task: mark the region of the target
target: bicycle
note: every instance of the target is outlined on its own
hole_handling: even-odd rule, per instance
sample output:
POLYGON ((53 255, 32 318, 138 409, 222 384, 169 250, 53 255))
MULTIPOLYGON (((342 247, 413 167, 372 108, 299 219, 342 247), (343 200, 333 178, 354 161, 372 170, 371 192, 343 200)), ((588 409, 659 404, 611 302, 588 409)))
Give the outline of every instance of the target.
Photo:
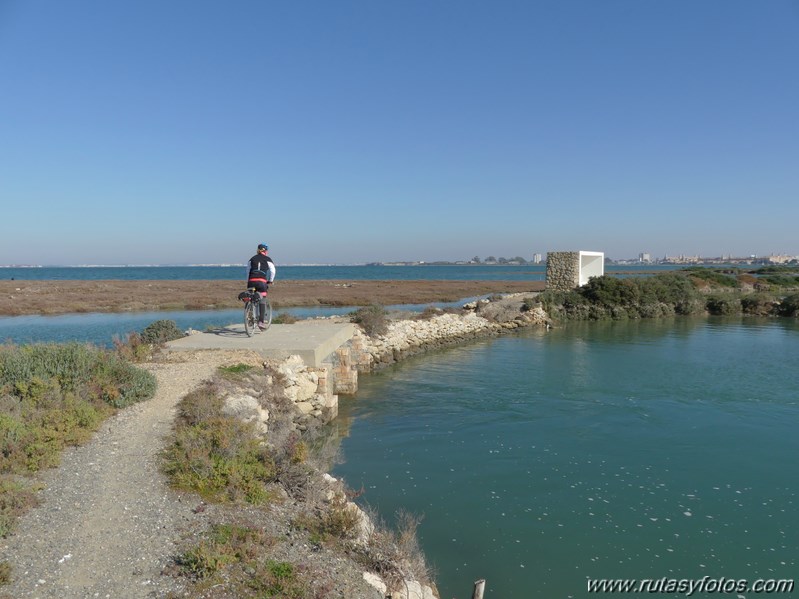
POLYGON ((255 331, 259 329, 258 324, 258 318, 261 303, 265 304, 264 321, 264 328, 259 330, 266 330, 271 326, 272 316, 272 308, 269 300, 254 288, 248 288, 248 290, 239 294, 238 298, 244 302, 244 323, 245 331, 248 337, 252 337, 255 331))

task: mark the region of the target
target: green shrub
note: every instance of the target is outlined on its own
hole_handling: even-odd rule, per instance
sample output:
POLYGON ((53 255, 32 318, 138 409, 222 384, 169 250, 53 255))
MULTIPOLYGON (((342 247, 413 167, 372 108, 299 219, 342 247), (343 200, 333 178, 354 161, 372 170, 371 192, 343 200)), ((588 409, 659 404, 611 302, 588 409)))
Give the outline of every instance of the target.
POLYGON ((253 422, 245 422, 222 413, 222 401, 213 386, 207 385, 186 396, 180 403, 173 442, 163 451, 162 467, 175 487, 196 492, 208 501, 259 504, 267 503, 270 498, 265 485, 275 479, 276 470, 274 460, 269 450, 257 435, 253 422))
POLYGON ((633 279, 620 279, 610 276, 602 276, 600 277, 591 277, 588 283, 579 289, 579 293, 592 304, 608 307, 621 306, 634 306, 640 301, 640 288, 633 279))
POLYGON ((273 324, 293 324, 297 322, 298 318, 289 313, 285 312, 281 312, 274 317, 272 321, 273 324))
POLYGON ((729 276, 716 270, 698 266, 683 269, 692 277, 706 282, 713 286, 717 287, 736 288, 738 285, 738 280, 733 276, 729 276))
POLYGON ((360 325, 368 336, 373 337, 385 334, 388 330, 388 322, 387 313, 383 306, 375 304, 358 309, 351 316, 351 322, 355 323, 360 325))
POLYGON ((523 303, 521 309, 522 312, 526 312, 532 310, 540 305, 540 300, 535 296, 531 296, 523 298, 523 303))
POLYGON ((119 357, 126 361, 135 362, 142 362, 150 358, 152 354, 152 346, 142 341, 141 334, 134 332, 128 334, 127 338, 124 342, 115 335, 113 339, 114 348, 119 357))
POLYGON ((179 339, 185 336, 184 332, 179 329, 173 320, 162 319, 154 322, 147 326, 141 333, 141 340, 145 343, 160 345, 169 341, 179 339))
POLYGON ((255 369, 253 366, 246 364, 241 363, 229 366, 223 366, 218 369, 220 376, 226 380, 239 381, 248 377, 255 369))
POLYGON ((0 462, 0 472, 18 474, 36 471, 57 465, 63 448, 85 443, 100 424, 115 409, 151 397, 155 391, 155 378, 148 372, 138 369, 114 352, 76 343, 62 345, 50 344, 36 344, 24 346, 0 345, 0 440, 3 458, 0 462))
POLYGON ((761 280, 766 282, 770 285, 778 287, 786 287, 790 288, 799 286, 799 277, 786 275, 769 275, 761 278, 761 280))
POLYGON ((774 313, 778 303, 772 294, 760 292, 747 295, 741 298, 741 305, 743 313, 750 315, 759 315, 764 316, 774 313))
POLYGON ((24 346, 6 346, 0 349, 0 387, 10 385, 17 390, 16 394, 21 397, 30 397, 37 401, 47 394, 56 394, 75 392, 90 398, 98 398, 118 409, 154 396, 156 383, 153 375, 132 365, 115 353, 87 345, 71 343, 61 345, 53 344, 35 344, 24 346))
POLYGON ((760 276, 772 274, 778 274, 776 275, 795 273, 799 272, 799 267, 794 265, 773 265, 769 266, 763 266, 751 272, 760 276))
POLYGON ((315 596, 312 591, 312 582, 307 568, 299 567, 290 562, 263 558, 275 543, 275 539, 266 535, 260 528, 226 524, 217 524, 211 527, 199 544, 185 552, 176 561, 184 574, 199 580, 198 590, 219 586, 228 592, 224 596, 299 599, 315 596))
POLYGON ((656 317, 674 314, 691 314, 705 311, 705 300, 685 273, 661 273, 652 277, 620 279, 607 275, 600 277, 592 277, 587 284, 575 290, 565 292, 548 290, 536 297, 553 320, 590 320, 656 317))
POLYGON ((36 492, 38 487, 16 481, 8 476, 0 476, 0 538, 4 538, 13 530, 20 515, 32 507, 39 505, 36 492))
POLYGON ((706 305, 708 312, 713 315, 728 315, 740 313, 742 309, 740 299, 736 296, 712 296, 707 298, 706 305))
POLYGON ((780 302, 778 309, 779 315, 789 317, 795 317, 799 316, 799 293, 793 294, 786 297, 780 302))
POLYGON ((306 530, 310 533, 312 541, 318 545, 333 544, 355 538, 359 521, 358 511, 341 495, 336 495, 329 503, 326 510, 312 514, 305 514, 295 520, 295 525, 306 530))

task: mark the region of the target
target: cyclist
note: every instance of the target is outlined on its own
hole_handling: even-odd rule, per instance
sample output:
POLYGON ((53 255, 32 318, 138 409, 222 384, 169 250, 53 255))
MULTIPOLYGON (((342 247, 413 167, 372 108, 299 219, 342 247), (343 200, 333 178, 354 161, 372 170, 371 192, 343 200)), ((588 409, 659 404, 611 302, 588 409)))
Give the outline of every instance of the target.
MULTIPOLYGON (((264 243, 257 245, 257 252, 248 262, 248 279, 247 284, 248 288, 254 288, 259 291, 262 297, 266 296, 269 284, 273 284, 276 272, 276 268, 274 262, 268 255, 268 246, 264 243)), ((262 331, 266 328, 264 323, 266 307, 264 302, 259 302, 259 315, 258 326, 262 331)))

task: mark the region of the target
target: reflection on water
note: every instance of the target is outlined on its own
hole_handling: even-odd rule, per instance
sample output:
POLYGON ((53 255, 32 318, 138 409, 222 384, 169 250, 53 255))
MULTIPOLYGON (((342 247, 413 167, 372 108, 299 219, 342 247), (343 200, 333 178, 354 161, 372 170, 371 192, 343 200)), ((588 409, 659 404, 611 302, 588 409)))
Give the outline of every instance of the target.
POLYGON ((414 358, 379 373, 362 377, 356 398, 341 400, 341 417, 352 422, 342 446, 344 461, 334 470, 356 488, 365 487, 363 498, 389 519, 400 507, 425 516, 419 531, 424 550, 437 568, 442 597, 467 597, 473 580, 486 577, 491 597, 585 597, 586 578, 693 578, 710 577, 793 578, 799 558, 799 484, 795 463, 799 442, 795 430, 799 415, 799 331, 794 321, 678 318, 673 320, 580 324, 540 333, 502 337, 414 358))

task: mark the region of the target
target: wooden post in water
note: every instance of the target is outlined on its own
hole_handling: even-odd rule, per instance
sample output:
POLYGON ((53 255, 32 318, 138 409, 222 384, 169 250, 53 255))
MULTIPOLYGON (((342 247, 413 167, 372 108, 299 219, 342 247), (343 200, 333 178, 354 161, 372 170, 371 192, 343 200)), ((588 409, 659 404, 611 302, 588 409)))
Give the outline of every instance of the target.
POLYGON ((486 581, 485 579, 481 579, 474 582, 474 589, 472 599, 483 599, 484 590, 486 581))

